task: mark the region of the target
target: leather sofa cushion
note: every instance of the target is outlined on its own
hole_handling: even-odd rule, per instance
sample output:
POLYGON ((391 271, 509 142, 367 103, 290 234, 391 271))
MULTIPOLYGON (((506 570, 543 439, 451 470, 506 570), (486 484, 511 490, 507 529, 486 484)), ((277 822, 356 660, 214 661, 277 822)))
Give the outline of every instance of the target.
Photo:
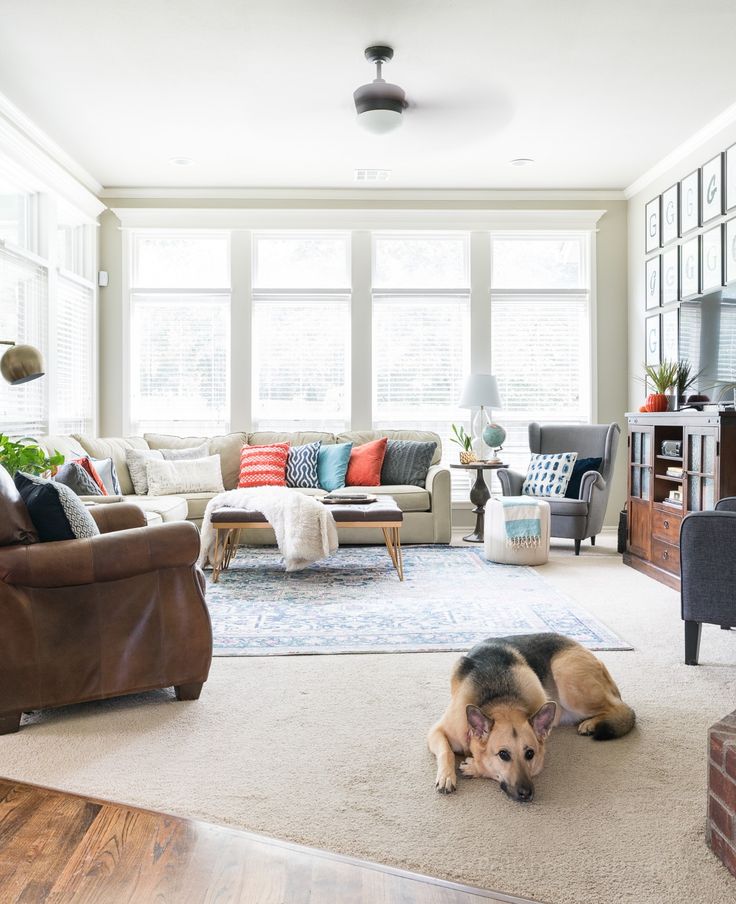
POLYGON ((143 437, 117 437, 97 438, 84 435, 74 434, 73 438, 80 443, 86 454, 98 459, 112 458, 114 463, 122 494, 129 495, 135 492, 126 461, 126 452, 131 449, 142 450, 147 450, 149 446, 143 437))
POLYGON ((359 445, 376 440, 382 437, 386 437, 390 440, 430 442, 435 442, 437 445, 431 460, 431 465, 440 463, 442 456, 442 439, 437 433, 430 431, 385 429, 386 430, 373 430, 351 431, 338 434, 334 441, 340 443, 351 442, 355 445, 359 445))
POLYGON ((27 508, 13 480, 8 472, 4 467, 0 465, 0 546, 5 546, 19 544, 29 544, 38 542, 39 538, 27 508))
POLYGON ((144 434, 144 438, 147 442, 150 449, 178 449, 191 448, 205 443, 209 444, 208 455, 220 455, 220 461, 223 483, 226 490, 237 488, 240 465, 240 452, 243 445, 247 443, 248 435, 239 431, 230 434, 211 437, 204 437, 198 436, 182 437, 171 435, 148 433, 144 434))

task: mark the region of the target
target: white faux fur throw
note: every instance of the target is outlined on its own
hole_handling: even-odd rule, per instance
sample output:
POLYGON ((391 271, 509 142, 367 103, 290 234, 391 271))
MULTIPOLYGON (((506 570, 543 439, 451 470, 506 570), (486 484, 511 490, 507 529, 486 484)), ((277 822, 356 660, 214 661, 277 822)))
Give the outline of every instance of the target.
POLYGON ((211 523, 211 515, 214 510, 226 507, 261 512, 274 529, 278 547, 284 558, 287 572, 299 570, 332 554, 338 547, 337 529, 331 513, 326 506, 315 499, 291 488, 266 486, 251 488, 241 488, 219 493, 210 500, 205 510, 201 532, 201 544, 198 565, 202 567, 211 562, 216 532, 211 523))

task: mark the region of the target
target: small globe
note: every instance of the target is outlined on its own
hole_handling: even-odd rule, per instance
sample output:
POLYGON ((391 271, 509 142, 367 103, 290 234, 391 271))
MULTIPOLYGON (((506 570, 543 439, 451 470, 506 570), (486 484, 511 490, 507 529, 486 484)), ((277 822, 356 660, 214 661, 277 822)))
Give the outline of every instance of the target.
POLYGON ((507 436, 505 429, 496 424, 489 424, 483 431, 482 437, 485 444, 492 448, 500 448, 503 444, 507 436))

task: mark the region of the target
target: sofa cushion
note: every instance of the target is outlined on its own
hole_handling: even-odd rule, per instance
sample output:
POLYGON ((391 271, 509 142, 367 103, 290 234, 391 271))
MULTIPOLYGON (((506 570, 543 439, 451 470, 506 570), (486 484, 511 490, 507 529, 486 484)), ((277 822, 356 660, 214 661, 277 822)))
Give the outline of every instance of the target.
POLYGON ((382 485, 380 486, 354 486, 346 487, 340 492, 346 495, 364 493, 379 496, 385 495, 393 496, 401 510, 405 512, 420 512, 431 511, 431 498, 428 490, 412 485, 382 485))
POLYGON ((568 498, 564 497, 551 497, 544 500, 549 503, 551 514, 557 516, 579 516, 586 517, 588 513, 589 505, 586 501, 582 500, 568 498))
MULTIPOLYGON (((164 460, 169 461, 199 460, 209 456, 209 442, 204 442, 196 446, 177 449, 164 448, 160 450, 164 460)), ((218 457, 218 465, 219 463, 219 455, 218 457)))
POLYGON ((436 442, 436 448, 432 457, 431 464, 439 464, 442 457, 442 443, 440 435, 432 431, 412 430, 382 429, 378 430, 367 430, 343 432, 337 435, 335 441, 339 443, 346 442, 352 442, 357 446, 386 436, 390 440, 425 442, 436 442))
POLYGON ((346 486, 364 485, 379 485, 381 481, 381 470, 386 451, 387 437, 381 438, 352 448, 345 482, 346 486))
POLYGON ((45 450, 48 455, 51 455, 58 451, 64 456, 65 462, 71 461, 87 455, 87 451, 84 448, 75 438, 70 435, 42 435, 44 436, 34 437, 35 441, 45 450))
POLYGON ((15 475, 14 482, 27 508, 31 519, 42 542, 49 542, 88 538, 100 534, 99 528, 86 507, 69 487, 48 479, 18 471, 15 475))
POLYGON ((20 544, 28 544, 38 542, 39 538, 25 503, 8 471, 0 464, 0 546, 6 546, 20 544))
POLYGON ((249 445, 270 445, 276 443, 287 443, 291 445, 303 445, 315 442, 320 442, 323 444, 335 444, 335 438, 333 434, 324 432, 306 431, 296 431, 292 432, 284 431, 261 431, 249 434, 247 441, 249 445))
POLYGON ((134 489, 126 461, 126 451, 130 449, 144 450, 150 448, 143 437, 116 437, 96 438, 84 435, 74 434, 73 438, 82 446, 85 453, 96 459, 112 458, 120 485, 122 495, 129 495, 133 493, 134 489))
MULTIPOLYGON (((148 496, 128 495, 121 498, 120 501, 132 503, 142 509, 144 513, 153 512, 158 513, 164 522, 172 522, 186 520, 188 516, 188 508, 187 499, 183 496, 178 495, 164 496, 148 496)), ((208 501, 213 494, 205 494, 208 501)))
POLYGON ((208 455, 220 454, 223 484, 226 490, 237 488, 240 466, 240 452, 243 445, 247 443, 248 437, 247 433, 236 432, 212 437, 183 437, 162 434, 146 433, 144 437, 151 449, 184 449, 193 447, 208 442, 208 455))

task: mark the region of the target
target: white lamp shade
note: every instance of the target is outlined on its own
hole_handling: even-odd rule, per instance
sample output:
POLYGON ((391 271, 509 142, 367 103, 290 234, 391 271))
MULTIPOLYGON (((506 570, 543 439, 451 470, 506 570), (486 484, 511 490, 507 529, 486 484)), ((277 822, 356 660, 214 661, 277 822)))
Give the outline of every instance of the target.
POLYGON ((381 134, 392 131, 400 126, 402 121, 402 116, 400 111, 388 109, 374 109, 361 112, 358 116, 358 122, 366 130, 375 134, 381 134))
POLYGON ((501 401, 495 376, 488 374, 472 374, 467 378, 465 386, 458 405, 464 408, 474 408, 482 406, 493 408, 502 408, 501 401))

